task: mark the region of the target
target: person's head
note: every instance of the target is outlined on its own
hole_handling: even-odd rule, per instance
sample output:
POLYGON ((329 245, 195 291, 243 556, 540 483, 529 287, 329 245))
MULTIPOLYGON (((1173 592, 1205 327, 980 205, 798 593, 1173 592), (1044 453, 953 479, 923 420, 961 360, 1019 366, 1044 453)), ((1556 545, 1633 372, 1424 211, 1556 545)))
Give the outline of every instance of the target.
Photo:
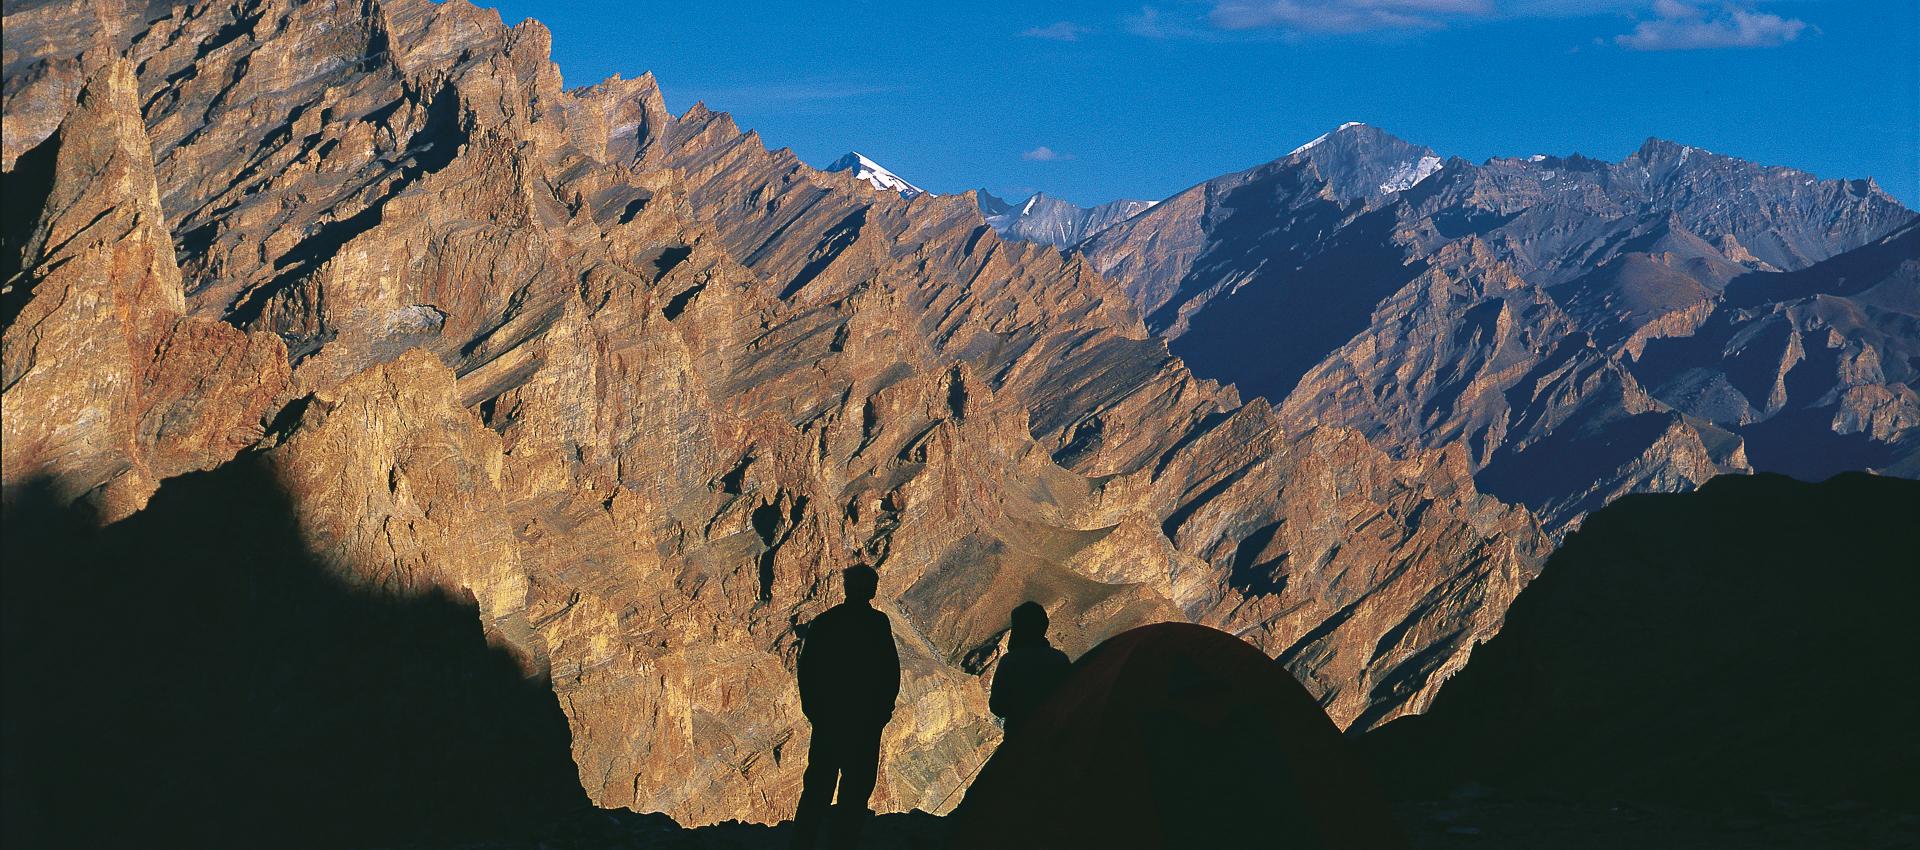
POLYGON ((1045 608, 1036 602, 1028 601, 1014 608, 1011 615, 1012 639, 1016 641, 1038 640, 1045 638, 1049 625, 1049 619, 1045 608))
POLYGON ((872 600, 876 596, 878 578, 876 570, 866 566, 852 566, 843 571, 843 584, 848 601, 865 602, 872 600))

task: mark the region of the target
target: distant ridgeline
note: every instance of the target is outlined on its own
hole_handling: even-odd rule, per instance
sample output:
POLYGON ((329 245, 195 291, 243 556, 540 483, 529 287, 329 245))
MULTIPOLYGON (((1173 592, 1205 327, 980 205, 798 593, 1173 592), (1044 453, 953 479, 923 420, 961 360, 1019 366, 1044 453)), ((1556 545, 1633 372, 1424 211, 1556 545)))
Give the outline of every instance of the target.
POLYGON ((1628 492, 1685 490, 1723 472, 1776 471, 1815 481, 1854 468, 1908 477, 1920 476, 1920 227, 1918 218, 1869 180, 1824 180, 1653 138, 1618 164, 1575 155, 1493 159, 1481 164, 1447 158, 1364 124, 1348 123, 1269 163, 1209 180, 1158 202, 1120 201, 1084 208, 1039 193, 1016 205, 981 190, 976 200, 988 224, 1004 236, 1079 251, 1123 289, 1145 320, 1196 373, 1270 400, 1293 428, 1346 425, 1395 452, 1464 445, 1480 488, 1533 509, 1556 536, 1577 525, 1581 516, 1628 492))
POLYGON ((1481 489, 1534 510, 1554 535, 1625 492, 1688 490, 1721 472, 1777 471, 1816 481, 1844 470, 1870 468, 1906 478, 1920 473, 1920 219, 1870 181, 1826 180, 1653 139, 1618 164, 1575 156, 1447 160, 1367 125, 1349 124, 1274 162, 1201 183, 1085 239, 1078 248, 1125 289, 1148 323, 1196 373, 1270 399, 1291 427, 1347 425, 1396 452, 1463 445, 1481 489))

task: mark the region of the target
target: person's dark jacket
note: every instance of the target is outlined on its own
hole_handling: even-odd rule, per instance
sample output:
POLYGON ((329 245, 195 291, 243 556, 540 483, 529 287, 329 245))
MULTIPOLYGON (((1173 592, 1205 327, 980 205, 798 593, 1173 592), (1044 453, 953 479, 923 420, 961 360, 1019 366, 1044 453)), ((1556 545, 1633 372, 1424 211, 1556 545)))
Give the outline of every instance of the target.
POLYGON ((989 707, 993 713, 1005 719, 1006 734, 1012 735, 1066 677, 1071 664, 1067 655, 1042 638, 1036 641, 1015 643, 1002 658, 994 675, 989 707))
POLYGON ((803 712, 813 725, 831 724, 861 727, 884 726, 893 713, 900 686, 899 660, 887 615, 865 603, 845 602, 829 609, 811 622, 806 632, 798 661, 798 678, 803 712))

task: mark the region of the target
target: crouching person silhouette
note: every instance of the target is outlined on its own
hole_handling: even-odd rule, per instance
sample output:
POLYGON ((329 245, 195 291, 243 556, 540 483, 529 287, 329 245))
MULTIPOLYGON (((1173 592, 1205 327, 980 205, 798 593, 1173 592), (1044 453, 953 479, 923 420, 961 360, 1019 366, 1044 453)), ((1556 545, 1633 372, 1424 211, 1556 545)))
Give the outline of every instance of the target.
POLYGON ((1030 716, 1065 678, 1071 663, 1065 653, 1050 645, 1046 635, 1050 623, 1046 610, 1036 602, 1029 601, 1015 608, 1011 616, 1011 632, 1008 651, 1000 660, 994 676, 989 707, 993 713, 1005 719, 1005 733, 1008 739, 1020 734, 1030 716))
POLYGON ((843 571, 846 600, 815 618, 806 631, 798 661, 798 680, 803 712, 813 727, 802 790, 795 817, 794 848, 812 848, 817 841, 838 788, 829 841, 833 847, 855 847, 870 812, 866 806, 876 783, 881 735, 894 710, 900 683, 899 659, 887 615, 869 605, 877 590, 877 573, 867 566, 854 566, 843 571))

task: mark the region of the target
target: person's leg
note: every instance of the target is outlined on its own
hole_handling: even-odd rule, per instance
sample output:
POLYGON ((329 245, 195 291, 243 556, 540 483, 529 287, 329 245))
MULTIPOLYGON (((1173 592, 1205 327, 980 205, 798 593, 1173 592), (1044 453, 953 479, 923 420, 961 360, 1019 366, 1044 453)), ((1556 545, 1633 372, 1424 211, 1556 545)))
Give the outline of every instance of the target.
POLYGON ((857 730, 848 735, 842 748, 842 770, 838 797, 834 812, 833 847, 853 847, 858 844, 860 833, 870 815, 868 804, 876 784, 881 738, 884 727, 857 730))
POLYGON ((844 749, 834 735, 816 725, 812 730, 806 768, 803 774, 803 788, 796 809, 792 846, 797 850, 814 847, 827 815, 841 768, 840 752, 844 749))

